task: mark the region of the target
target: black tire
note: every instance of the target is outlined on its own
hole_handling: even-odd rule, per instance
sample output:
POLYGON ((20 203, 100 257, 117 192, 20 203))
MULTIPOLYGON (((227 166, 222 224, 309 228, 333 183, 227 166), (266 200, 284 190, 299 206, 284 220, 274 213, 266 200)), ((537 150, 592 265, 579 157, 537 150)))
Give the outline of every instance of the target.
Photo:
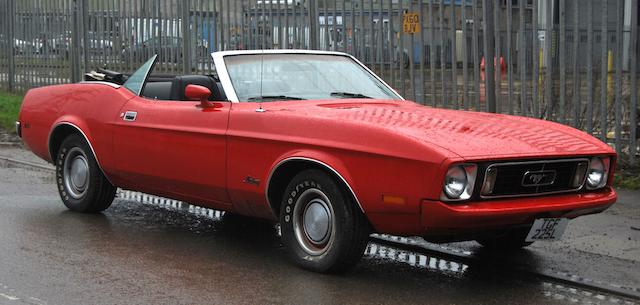
POLYGON ((532 242, 526 242, 526 237, 529 231, 529 227, 525 229, 518 229, 509 231, 502 235, 482 238, 477 240, 476 241, 488 250, 494 252, 513 252, 521 249, 534 243, 532 242))
POLYGON ((326 273, 338 273, 346 271, 355 265, 362 258, 371 231, 369 223, 352 197, 342 186, 323 171, 315 169, 310 169, 299 173, 291 180, 286 189, 280 211, 280 219, 282 240, 289 257, 296 265, 312 271, 326 273), (313 223, 307 221, 314 215, 323 215, 313 219, 313 223))
POLYGON ((116 189, 106 178, 103 174, 96 161, 91 149, 86 141, 80 135, 74 134, 67 137, 61 145, 56 158, 56 180, 60 197, 67 208, 74 211, 86 213, 95 213, 100 212, 106 209, 111 205, 116 193, 116 189))

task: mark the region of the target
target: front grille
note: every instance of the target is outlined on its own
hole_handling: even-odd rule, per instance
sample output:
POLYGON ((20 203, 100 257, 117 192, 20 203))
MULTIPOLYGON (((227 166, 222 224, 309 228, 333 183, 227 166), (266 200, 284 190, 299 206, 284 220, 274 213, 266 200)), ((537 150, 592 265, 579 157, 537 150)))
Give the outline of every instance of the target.
POLYGON ((482 197, 502 197, 523 196, 576 191, 580 189, 584 181, 579 181, 577 186, 575 182, 576 172, 580 171, 581 177, 584 177, 585 172, 588 167, 588 159, 571 159, 569 160, 552 160, 517 162, 495 163, 488 166, 484 177, 490 171, 495 171, 495 181, 491 193, 481 194, 482 197))

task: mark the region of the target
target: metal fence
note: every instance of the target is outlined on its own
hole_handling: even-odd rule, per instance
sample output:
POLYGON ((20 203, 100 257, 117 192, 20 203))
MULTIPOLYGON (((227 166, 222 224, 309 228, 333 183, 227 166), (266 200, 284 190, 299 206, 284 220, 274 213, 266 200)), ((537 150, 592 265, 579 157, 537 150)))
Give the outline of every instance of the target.
POLYGON ((574 126, 596 136, 615 147, 625 163, 638 160, 638 23, 638 0, 349 0, 21 0, 0 0, 0 87, 15 91, 23 91, 33 87, 78 81, 84 72, 103 66, 123 72, 131 72, 155 52, 161 59, 155 71, 160 74, 211 73, 213 68, 209 53, 220 50, 278 48, 335 50, 353 54, 382 77, 408 99, 436 107, 496 112, 543 118, 574 126))

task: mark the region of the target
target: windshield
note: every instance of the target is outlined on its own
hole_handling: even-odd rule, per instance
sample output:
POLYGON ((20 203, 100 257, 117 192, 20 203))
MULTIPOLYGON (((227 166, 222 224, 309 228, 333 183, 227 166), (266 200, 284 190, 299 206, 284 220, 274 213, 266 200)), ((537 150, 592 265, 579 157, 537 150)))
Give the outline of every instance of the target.
POLYGON ((129 77, 123 86, 131 91, 136 95, 140 95, 144 87, 147 77, 152 69, 156 61, 157 55, 154 55, 129 77))
POLYGON ((249 55, 229 55, 224 58, 226 67, 230 78, 240 102, 251 101, 318 99, 364 98, 385 99, 401 99, 396 94, 360 65, 347 56, 316 54, 253 54, 249 55))

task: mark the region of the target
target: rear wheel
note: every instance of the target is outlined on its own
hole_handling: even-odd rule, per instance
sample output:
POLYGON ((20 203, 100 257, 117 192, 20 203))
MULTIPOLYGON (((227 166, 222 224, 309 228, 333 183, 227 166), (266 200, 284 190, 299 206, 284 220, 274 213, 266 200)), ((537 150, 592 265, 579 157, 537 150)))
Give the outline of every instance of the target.
POLYGON ((334 273, 346 271, 360 260, 367 244, 370 228, 366 219, 349 193, 345 192, 344 188, 323 171, 313 169, 304 171, 295 176, 286 188, 284 199, 281 205, 280 218, 282 239, 289 256, 294 263, 303 268, 317 272, 334 273))
POLYGON ((533 244, 533 242, 525 242, 526 238, 529 231, 529 227, 524 229, 517 229, 509 231, 502 235, 482 238, 477 240, 482 246, 491 251, 510 252, 516 251, 522 248, 533 244))
POLYGON ((59 149, 56 160, 56 180, 60 196, 65 206, 71 210, 79 212, 92 213, 103 211, 111 205, 116 193, 116 189, 105 177, 99 167, 87 142, 81 136, 74 134, 65 139, 59 149))

